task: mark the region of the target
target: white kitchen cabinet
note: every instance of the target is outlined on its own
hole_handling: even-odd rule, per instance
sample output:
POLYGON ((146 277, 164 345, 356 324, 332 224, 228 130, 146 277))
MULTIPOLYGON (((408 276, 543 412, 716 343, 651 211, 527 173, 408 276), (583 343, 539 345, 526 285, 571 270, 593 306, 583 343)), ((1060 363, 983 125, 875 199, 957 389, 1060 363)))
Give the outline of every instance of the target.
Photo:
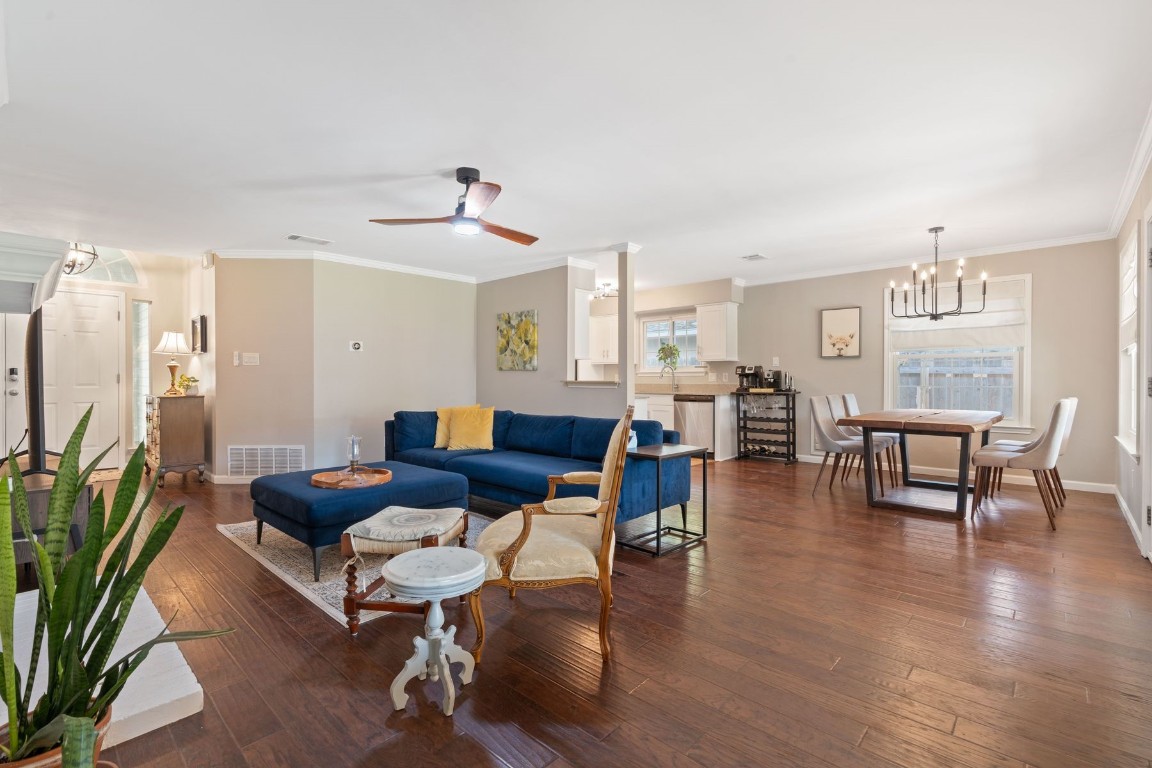
POLYGON ((649 419, 648 410, 648 396, 637 396, 635 397, 633 419, 636 420, 645 420, 649 419))
POLYGON ((717 304, 698 305, 696 309, 697 313, 697 357, 701 362, 718 361, 735 361, 739 360, 737 346, 737 322, 739 305, 733 302, 722 302, 717 304))
POLYGON ((672 395, 648 395, 648 419, 660 421, 665 430, 675 430, 675 409, 672 395))
POLYGON ((616 364, 618 360, 618 315, 590 316, 589 323, 588 346, 589 353, 588 358, 591 362, 599 364, 616 364))

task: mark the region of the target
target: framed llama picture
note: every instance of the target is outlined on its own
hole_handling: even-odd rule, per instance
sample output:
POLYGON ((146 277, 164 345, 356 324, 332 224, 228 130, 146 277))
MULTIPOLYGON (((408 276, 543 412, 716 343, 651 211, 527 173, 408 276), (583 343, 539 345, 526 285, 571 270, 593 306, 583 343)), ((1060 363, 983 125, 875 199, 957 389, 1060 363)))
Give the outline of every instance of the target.
POLYGON ((825 358, 860 358, 860 306, 821 310, 820 330, 820 357, 825 358))

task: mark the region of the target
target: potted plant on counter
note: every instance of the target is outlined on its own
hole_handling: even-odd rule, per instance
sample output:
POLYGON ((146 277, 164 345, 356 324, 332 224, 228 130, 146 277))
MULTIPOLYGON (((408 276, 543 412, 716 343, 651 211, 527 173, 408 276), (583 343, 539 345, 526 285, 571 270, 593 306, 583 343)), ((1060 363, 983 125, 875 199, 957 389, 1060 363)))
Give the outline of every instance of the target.
POLYGON ((670 343, 666 343, 661 345, 657 352, 657 358, 664 365, 659 375, 662 379, 665 372, 670 372, 672 379, 672 391, 675 392, 677 388, 675 377, 679 359, 680 351, 677 345, 670 343))
POLYGON ((111 446, 81 471, 79 461, 82 440, 92 413, 90 406, 64 448, 50 493, 43 543, 28 535, 34 551, 33 565, 38 585, 35 623, 25 630, 31 635, 31 657, 21 670, 15 660, 16 564, 12 540, 14 519, 22 531, 33 531, 25 486, 13 453, 7 461, 13 477, 0 479, 0 690, 7 712, 7 734, 0 737, 0 765, 31 766, 69 765, 91 766, 99 749, 97 730, 102 734, 110 722, 110 708, 128 680, 157 644, 218 636, 232 629, 161 633, 125 655, 113 660, 112 654, 147 571, 170 538, 185 509, 167 507, 146 524, 143 520, 157 482, 140 493, 144 462, 143 446, 138 446, 127 463, 108 510, 102 490, 94 497, 80 547, 70 556, 66 550, 76 502, 92 473, 111 446), (46 676, 46 692, 33 702, 33 691, 38 673, 46 676))

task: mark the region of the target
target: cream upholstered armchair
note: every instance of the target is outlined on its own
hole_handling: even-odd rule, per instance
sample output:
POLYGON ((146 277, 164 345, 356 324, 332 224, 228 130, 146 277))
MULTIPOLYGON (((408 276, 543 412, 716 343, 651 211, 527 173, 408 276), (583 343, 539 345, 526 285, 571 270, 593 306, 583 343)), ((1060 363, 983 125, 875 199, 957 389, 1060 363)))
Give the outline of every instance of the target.
POLYGON ((542 589, 573 584, 586 583, 598 587, 601 597, 599 636, 602 655, 606 661, 611 652, 608 630, 609 611, 612 605, 611 576, 615 542, 614 527, 633 409, 630 405, 624 417, 615 427, 609 441, 601 472, 578 472, 549 477, 549 496, 541 503, 523 505, 520 514, 511 513, 494 522, 480 534, 475 549, 486 557, 487 570, 485 583, 470 595, 470 606, 477 630, 476 644, 471 651, 476 661, 480 662, 485 636, 479 596, 484 586, 504 586, 514 598, 516 588, 542 589), (596 496, 554 498, 560 484, 599 484, 596 496))

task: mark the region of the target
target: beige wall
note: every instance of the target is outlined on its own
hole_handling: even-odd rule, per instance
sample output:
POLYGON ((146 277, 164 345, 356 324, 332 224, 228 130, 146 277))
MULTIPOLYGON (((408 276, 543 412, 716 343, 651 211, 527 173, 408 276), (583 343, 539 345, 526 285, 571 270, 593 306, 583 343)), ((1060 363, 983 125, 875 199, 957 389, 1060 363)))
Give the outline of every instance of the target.
MULTIPOLYGON (((1054 401, 1066 395, 1080 398, 1073 439, 1061 466, 1067 480, 1108 484, 1115 483, 1113 439, 1116 415, 1117 368, 1116 361, 1116 245, 1108 241, 981 257, 972 266, 993 275, 1032 274, 1032 424, 1042 430, 1054 401)), ((747 287, 739 319, 741 360, 768 364, 773 356, 779 357, 782 369, 793 375, 799 398, 798 448, 802 455, 811 451, 809 396, 854 391, 864 411, 883 406, 883 313, 887 311, 882 292, 890 280, 904 280, 904 270, 889 269, 793 282, 747 287), (819 309, 861 305, 861 357, 853 359, 820 359, 818 351, 819 309)), ((916 465, 956 469, 955 441, 921 439, 911 460, 916 465)), ((993 433, 992 440, 1007 436, 993 433)))
POLYGON ((232 445, 306 445, 306 466, 312 466, 312 446, 315 360, 313 334, 313 268, 312 261, 220 259, 215 266, 216 298, 215 337, 217 357, 221 362, 216 371, 213 433, 216 437, 213 453, 214 474, 222 475, 227 473, 227 446, 232 445), (260 366, 233 366, 233 352, 259 352, 260 366))
POLYGON ((475 287, 470 284, 323 261, 220 259, 215 267, 215 322, 210 321, 217 356, 214 430, 217 474, 225 474, 228 445, 304 444, 306 468, 341 464, 346 460, 344 442, 349 433, 363 436, 363 461, 384 459, 384 421, 399 409, 420 409, 475 401, 475 287), (232 366, 232 352, 260 352, 260 366, 232 366), (363 350, 355 354, 348 349, 350 340, 361 341, 363 350))
POLYGON ((570 282, 570 267, 563 266, 525 275, 484 283, 477 286, 475 345, 476 351, 476 400, 483 404, 525 413, 617 417, 624 412, 626 396, 621 388, 568 387, 565 383, 568 367, 567 356, 570 350, 569 305, 572 289, 570 282), (496 322, 498 313, 537 309, 539 329, 539 369, 535 371, 496 371, 496 322))
POLYGON ((396 410, 425 409, 476 402, 476 288, 473 284, 316 260, 314 274, 314 441, 308 455, 316 457, 317 466, 329 466, 345 462, 345 438, 352 433, 363 437, 362 454, 364 462, 384 459, 384 423, 396 410), (351 352, 349 341, 362 341, 363 351, 351 352))

